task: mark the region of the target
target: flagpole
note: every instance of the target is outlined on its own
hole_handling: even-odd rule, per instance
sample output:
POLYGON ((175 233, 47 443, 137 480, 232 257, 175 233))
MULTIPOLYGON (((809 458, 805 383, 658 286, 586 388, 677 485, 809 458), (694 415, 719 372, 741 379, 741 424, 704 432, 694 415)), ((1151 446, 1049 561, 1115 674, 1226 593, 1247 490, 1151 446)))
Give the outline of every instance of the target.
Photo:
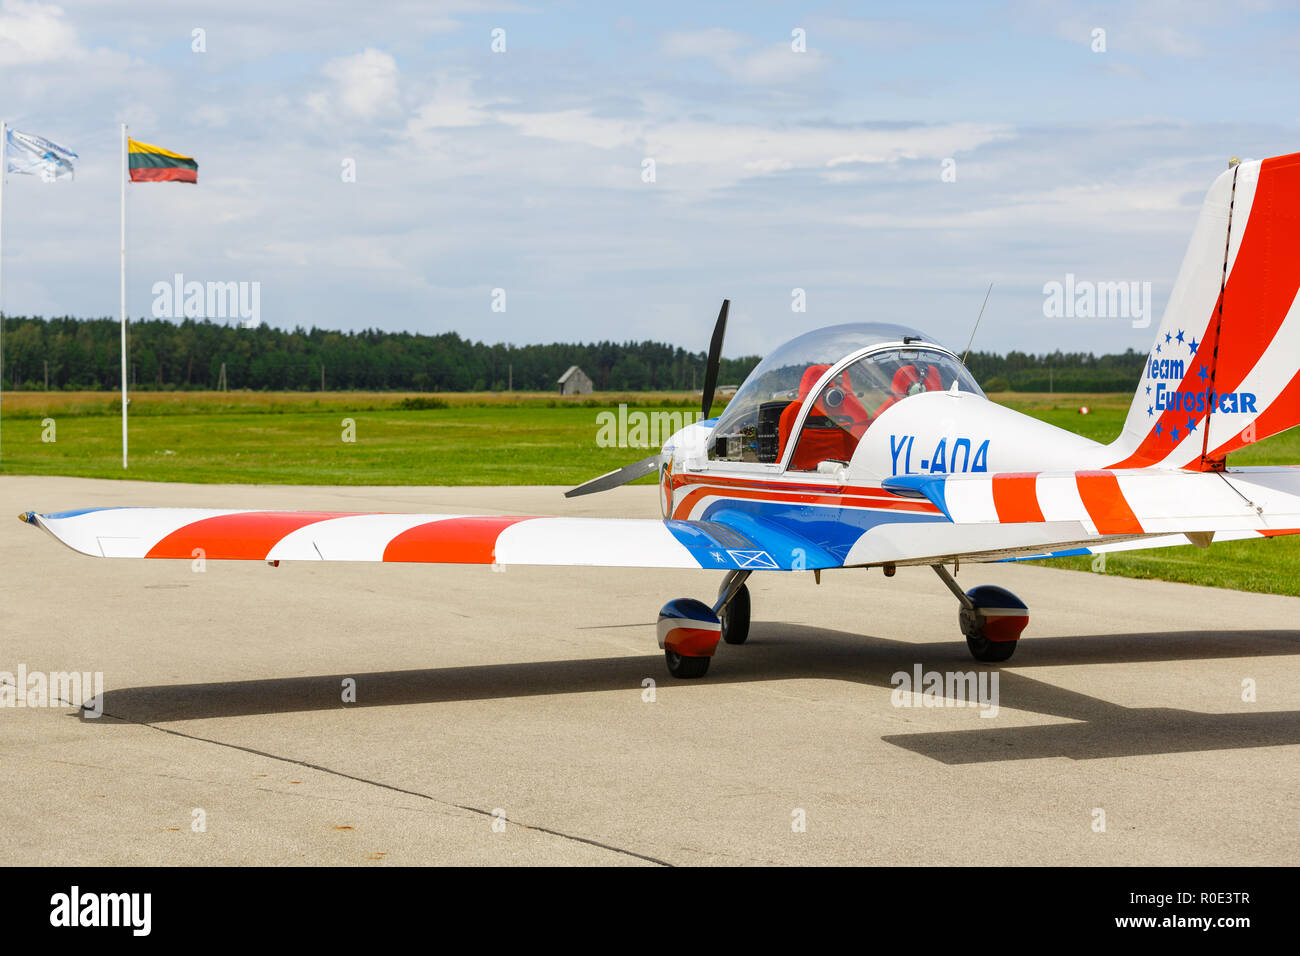
POLYGON ((120 247, 121 278, 120 283, 120 321, 122 424, 122 462, 124 470, 128 468, 128 442, 127 417, 128 397, 127 393, 126 262, 126 185, 128 173, 128 148, 127 125, 123 123, 121 127, 122 141, 121 145, 122 161, 120 247))

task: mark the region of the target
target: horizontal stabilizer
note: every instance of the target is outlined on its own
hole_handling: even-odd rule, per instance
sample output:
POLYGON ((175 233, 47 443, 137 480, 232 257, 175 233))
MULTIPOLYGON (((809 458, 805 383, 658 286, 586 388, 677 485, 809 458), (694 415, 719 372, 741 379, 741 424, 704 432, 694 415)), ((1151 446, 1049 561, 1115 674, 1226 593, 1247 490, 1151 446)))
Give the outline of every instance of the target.
POLYGON ((1090 535, 1125 536, 1221 531, 1248 531, 1277 534, 1300 528, 1300 467, 1230 469, 1224 472, 1199 472, 1150 468, 1143 469, 968 475, 909 475, 885 479, 884 487, 897 495, 929 498, 955 525, 1078 522, 1090 535))

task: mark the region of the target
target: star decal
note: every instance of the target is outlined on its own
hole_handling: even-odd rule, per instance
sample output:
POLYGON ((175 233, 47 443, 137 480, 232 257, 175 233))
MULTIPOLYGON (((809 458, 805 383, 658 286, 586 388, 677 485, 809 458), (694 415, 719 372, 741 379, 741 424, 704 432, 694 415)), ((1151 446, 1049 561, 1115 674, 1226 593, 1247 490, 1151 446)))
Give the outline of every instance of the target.
POLYGON ((1162 351, 1162 347, 1158 344, 1156 346, 1156 353, 1158 354, 1162 351))
POLYGON ((1188 344, 1191 354, 1194 355, 1196 354, 1200 343, 1194 338, 1188 344))
POLYGON ((1204 366, 1200 366, 1198 369, 1198 374, 1203 384, 1208 376, 1206 370, 1204 366))
POLYGON ((1184 332, 1180 329, 1176 335, 1176 339, 1180 344, 1184 344, 1184 332))
POLYGON ((1152 390, 1151 386, 1147 384, 1146 389, 1146 394, 1150 394, 1152 390))
POLYGON ((1172 334, 1166 331, 1165 336, 1165 342, 1168 343, 1172 340, 1172 334))
POLYGON ((1187 420, 1187 430, 1189 434, 1196 429, 1197 426, 1195 421, 1190 416, 1187 420))
POLYGON ((1179 433, 1178 429, 1175 427, 1171 427, 1170 431, 1171 435, 1171 442, 1176 443, 1178 439, 1179 433))
POLYGON ((1153 416, 1153 408, 1152 406, 1148 406, 1147 412, 1149 417, 1153 416))
POLYGON ((1154 430, 1156 435, 1162 434, 1163 431, 1161 423, 1157 422, 1154 430))

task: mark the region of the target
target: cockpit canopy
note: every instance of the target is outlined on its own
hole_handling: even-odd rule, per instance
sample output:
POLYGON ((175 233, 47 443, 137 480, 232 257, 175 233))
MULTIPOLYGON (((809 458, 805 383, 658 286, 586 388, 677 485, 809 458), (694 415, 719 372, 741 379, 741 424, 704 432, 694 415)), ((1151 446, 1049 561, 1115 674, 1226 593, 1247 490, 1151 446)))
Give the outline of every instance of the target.
POLYGON ((964 366, 948 352, 927 341, 923 333, 897 324, 853 323, 818 329, 793 339, 771 352, 753 371, 724 410, 712 432, 709 444, 709 459, 776 464, 784 459, 805 404, 812 402, 794 445, 787 469, 798 471, 823 471, 847 463, 863 434, 885 410, 921 391, 947 390, 956 382, 959 391, 983 394, 964 366), (821 378, 843 360, 867 351, 843 367, 813 395, 821 378))

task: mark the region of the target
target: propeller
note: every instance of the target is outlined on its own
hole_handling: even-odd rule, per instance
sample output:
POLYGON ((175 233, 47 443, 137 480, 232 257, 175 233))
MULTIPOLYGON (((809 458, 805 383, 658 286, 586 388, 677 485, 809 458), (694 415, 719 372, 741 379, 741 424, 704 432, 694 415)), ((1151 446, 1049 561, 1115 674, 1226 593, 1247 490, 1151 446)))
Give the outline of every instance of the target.
POLYGON ((716 322, 711 341, 706 368, 702 400, 703 419, 709 419, 715 390, 730 303, 728 299, 724 299, 716 322))
POLYGON ((654 472, 658 469, 660 457, 659 452, 637 462, 627 465, 586 482, 565 492, 565 497, 570 498, 605 491, 622 485, 654 472))
MULTIPOLYGON (((592 479, 564 493, 566 498, 570 498, 609 490, 650 474, 659 469, 661 454, 657 452, 641 460, 592 479)), ((721 307, 711 340, 706 369, 702 402, 703 419, 709 417, 715 391, 730 300, 724 300, 721 307)))

